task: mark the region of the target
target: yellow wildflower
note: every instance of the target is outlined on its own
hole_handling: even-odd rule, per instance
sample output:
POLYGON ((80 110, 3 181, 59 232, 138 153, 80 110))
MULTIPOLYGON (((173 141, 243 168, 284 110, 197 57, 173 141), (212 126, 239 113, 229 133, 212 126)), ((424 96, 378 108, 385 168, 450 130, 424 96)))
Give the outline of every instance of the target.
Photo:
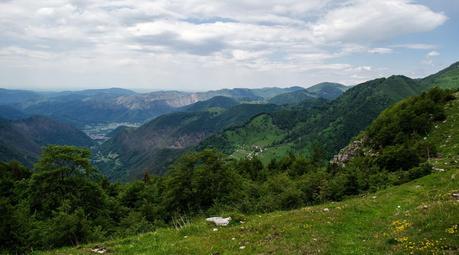
POLYGON ((458 224, 454 225, 451 227, 446 229, 446 232, 449 234, 454 234, 458 232, 458 225, 456 225, 458 224))

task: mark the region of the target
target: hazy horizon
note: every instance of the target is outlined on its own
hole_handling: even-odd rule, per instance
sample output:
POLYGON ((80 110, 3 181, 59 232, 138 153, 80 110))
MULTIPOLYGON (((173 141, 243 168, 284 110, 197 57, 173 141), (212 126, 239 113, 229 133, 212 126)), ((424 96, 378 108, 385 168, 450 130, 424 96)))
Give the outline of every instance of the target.
POLYGON ((0 88, 41 91, 61 91, 118 87, 142 92, 163 90, 200 91, 234 88, 289 87, 294 86, 308 87, 321 82, 335 82, 350 86, 372 79, 397 74, 418 78, 434 73, 459 60, 459 17, 459 2, 454 0, 437 1, 433 0, 351 0, 345 1, 329 0, 207 1, 202 0, 182 1, 117 0, 113 1, 63 0, 29 1, 0 1, 0 88))

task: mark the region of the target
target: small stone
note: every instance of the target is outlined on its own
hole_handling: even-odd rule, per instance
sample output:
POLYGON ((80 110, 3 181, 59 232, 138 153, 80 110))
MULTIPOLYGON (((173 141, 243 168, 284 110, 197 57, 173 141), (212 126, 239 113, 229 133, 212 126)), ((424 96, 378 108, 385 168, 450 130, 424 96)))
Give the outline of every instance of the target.
POLYGON ((220 217, 209 217, 211 218, 206 218, 207 223, 208 222, 211 222, 215 224, 217 226, 226 226, 230 223, 231 219, 231 217, 226 218, 220 217))
POLYGON ((424 209, 428 209, 428 206, 427 205, 423 205, 422 209, 423 208, 424 209))
POLYGON ((331 210, 328 208, 324 208, 323 211, 325 212, 329 212, 331 210))
POLYGON ((242 250, 246 248, 246 246, 240 246, 239 249, 242 250))
POLYGON ((104 254, 108 251, 104 248, 102 247, 96 247, 93 249, 91 249, 92 252, 100 254, 104 254))

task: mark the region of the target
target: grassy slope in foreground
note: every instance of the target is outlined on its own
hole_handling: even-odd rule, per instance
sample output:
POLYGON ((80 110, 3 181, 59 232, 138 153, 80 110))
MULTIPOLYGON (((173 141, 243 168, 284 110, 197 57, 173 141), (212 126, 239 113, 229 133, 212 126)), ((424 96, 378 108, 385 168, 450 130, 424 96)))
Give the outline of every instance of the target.
POLYGON ((107 248, 110 254, 410 254, 457 254, 459 250, 459 202, 451 194, 459 192, 459 99, 446 106, 447 120, 437 125, 427 138, 437 145, 441 158, 431 160, 435 167, 445 170, 397 187, 392 187, 379 192, 341 202, 309 207, 291 211, 249 216, 245 219, 246 223, 219 228, 217 232, 202 219, 197 219, 190 225, 178 231, 170 228, 159 229, 155 232, 124 239, 74 248, 52 251, 43 254, 91 254, 91 249, 98 245, 107 248))
MULTIPOLYGON (((100 244, 114 254, 318 254, 405 254, 412 251, 416 254, 423 253, 430 254, 445 247, 452 247, 458 253, 459 243, 459 235, 454 226, 459 218, 459 203, 450 195, 459 190, 459 170, 456 169, 441 173, 436 173, 401 186, 388 189, 365 197, 352 199, 342 202, 304 208, 287 212, 280 212, 248 217, 246 223, 219 228, 217 232, 202 219, 178 231, 173 229, 160 229, 155 232, 100 244), (329 208, 328 212, 323 210, 329 208)), ((90 245, 81 247, 50 252, 44 254, 91 254, 90 249, 97 245, 90 245)))

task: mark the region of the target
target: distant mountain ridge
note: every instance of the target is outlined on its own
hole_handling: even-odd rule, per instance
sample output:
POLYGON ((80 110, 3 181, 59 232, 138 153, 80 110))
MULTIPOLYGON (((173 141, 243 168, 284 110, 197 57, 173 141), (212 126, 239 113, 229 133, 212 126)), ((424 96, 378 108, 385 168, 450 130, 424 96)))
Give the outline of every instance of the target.
POLYGON ((45 92, 41 93, 29 91, 0 89, 0 96, 0 104, 13 107, 29 115, 43 115, 81 127, 87 124, 117 122, 144 122, 164 114, 182 110, 181 108, 201 101, 205 101, 214 97, 221 96, 227 97, 240 102, 263 102, 279 94, 291 92, 303 89, 300 87, 282 88, 270 87, 272 88, 250 89, 239 88, 231 89, 225 89, 202 92, 162 91, 143 93, 137 93, 133 91, 119 88, 85 90, 79 91, 45 92))
POLYGON ((298 104, 306 100, 311 100, 316 98, 320 98, 328 100, 334 100, 346 91, 349 87, 343 85, 338 83, 334 83, 324 82, 313 86, 306 89, 302 89, 287 93, 277 95, 268 100, 269 104, 270 103, 281 105, 291 105, 298 104))

